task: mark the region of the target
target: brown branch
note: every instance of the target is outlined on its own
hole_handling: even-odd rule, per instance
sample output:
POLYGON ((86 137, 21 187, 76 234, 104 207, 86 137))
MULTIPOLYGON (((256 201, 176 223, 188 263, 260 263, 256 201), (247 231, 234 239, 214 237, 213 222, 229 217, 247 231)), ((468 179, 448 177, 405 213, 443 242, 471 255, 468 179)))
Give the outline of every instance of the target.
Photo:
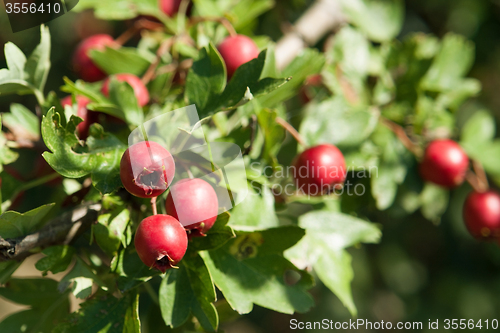
POLYGON ((398 138, 404 146, 418 158, 420 158, 423 154, 422 149, 409 138, 405 131, 403 127, 385 118, 380 118, 381 123, 392 131, 398 138))
POLYGON ((164 29, 164 25, 160 23, 154 22, 144 18, 137 21, 128 29, 115 39, 115 43, 120 46, 125 44, 129 40, 137 33, 141 30, 144 29, 155 31, 160 31, 164 29))
POLYGON ((476 176, 477 176, 479 182, 483 191, 487 191, 489 189, 489 185, 488 181, 487 176, 481 163, 475 160, 472 160, 472 166, 476 176))
POLYGON ((305 147, 307 146, 304 140, 303 139, 293 126, 280 117, 276 117, 275 121, 292 135, 295 139, 301 146, 305 147))
POLYGON ((151 197, 151 203, 153 214, 153 215, 157 215, 157 197, 153 197, 152 199, 151 197))
POLYGON ((101 204, 97 203, 93 203, 80 206, 72 211, 67 212, 56 218, 40 230, 34 233, 20 237, 11 239, 4 239, 0 237, 0 262, 11 260, 21 260, 33 254, 35 249, 40 248, 44 248, 52 245, 61 244, 68 244, 97 220, 98 213, 101 209, 101 204))

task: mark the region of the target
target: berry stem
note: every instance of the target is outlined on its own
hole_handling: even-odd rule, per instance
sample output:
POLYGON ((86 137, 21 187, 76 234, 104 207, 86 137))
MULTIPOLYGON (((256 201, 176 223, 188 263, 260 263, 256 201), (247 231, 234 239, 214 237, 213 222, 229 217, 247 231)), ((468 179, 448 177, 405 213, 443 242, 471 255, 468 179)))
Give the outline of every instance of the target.
POLYGON ((153 214, 153 215, 157 215, 157 204, 156 206, 157 197, 153 197, 152 199, 151 197, 151 203, 153 214))
POLYGON ((409 138, 404 128, 388 119, 381 117, 380 119, 381 123, 393 132, 407 149, 419 159, 423 154, 422 149, 409 138))
POLYGON ((473 170, 468 170, 466 175, 466 179, 475 192, 481 193, 486 192, 489 188, 488 181, 486 175, 482 166, 478 161, 472 160, 472 164, 473 170))
POLYGON ((301 136, 295 129, 293 126, 283 119, 279 117, 276 117, 275 121, 293 136, 298 143, 302 146, 305 147, 307 146, 305 142, 301 136))
POLYGON ((195 25, 202 22, 217 22, 223 25, 226 30, 227 30, 231 37, 237 36, 237 32, 236 31, 232 25, 226 18, 220 17, 195 17, 191 19, 190 24, 191 25, 195 25))

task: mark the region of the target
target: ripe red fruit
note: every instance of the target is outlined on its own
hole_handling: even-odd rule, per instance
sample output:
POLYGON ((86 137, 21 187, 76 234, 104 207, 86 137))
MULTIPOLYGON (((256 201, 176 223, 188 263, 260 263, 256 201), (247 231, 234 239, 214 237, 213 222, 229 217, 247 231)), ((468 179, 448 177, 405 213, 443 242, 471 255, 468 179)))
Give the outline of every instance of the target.
POLYGON ((135 235, 134 244, 139 257, 145 265, 151 268, 155 268, 159 270, 163 273, 167 270, 175 266, 183 257, 187 249, 188 242, 186 233, 183 227, 173 216, 159 214, 145 218, 140 224, 135 235))
POLYGON ((252 39, 246 36, 242 35, 228 36, 218 47, 218 49, 226 65, 228 77, 232 77, 237 68, 243 64, 253 59, 258 57, 259 53, 259 49, 252 39))
POLYGON ((77 47, 72 60, 73 68, 80 78, 88 82, 95 82, 103 79, 107 76, 102 70, 95 65, 90 57, 90 50, 96 50, 103 51, 106 46, 113 47, 117 45, 113 38, 109 35, 105 34, 97 34, 83 40, 77 47))
POLYGON ((194 178, 196 179, 185 179, 181 180, 172 186, 166 200, 166 208, 167 214, 171 215, 180 221, 180 222, 189 232, 190 237, 204 236, 207 231, 212 227, 217 218, 218 212, 218 199, 215 191, 211 185, 202 179, 194 178))
POLYGON ((120 164, 120 177, 123 184, 127 191, 136 196, 144 198, 150 198, 158 196, 164 192, 172 181, 175 173, 175 163, 170 153, 158 143, 151 141, 142 141, 131 146, 126 150, 122 157, 120 164))
POLYGON ((166 15, 171 17, 178 13, 180 5, 182 1, 183 0, 161 0, 160 3, 160 7, 161 9, 166 15))
POLYGON ((469 194, 465 202, 463 210, 463 215, 466 226, 472 236, 479 238, 496 238, 500 237, 500 195, 493 191, 488 191, 483 193, 475 192, 469 194))
MULTIPOLYGON (((77 108, 77 116, 84 120, 76 126, 78 127, 76 128, 80 138, 83 139, 87 138, 90 125, 96 122, 98 117, 97 113, 92 111, 87 110, 86 106, 91 102, 89 99, 83 96, 76 96, 77 108)), ((61 104, 63 107, 68 106, 73 106, 72 96, 66 96, 61 100, 61 104)))
MULTIPOLYGON (((124 73, 120 74, 112 75, 119 81, 123 81, 128 83, 133 89, 139 105, 144 106, 149 102, 150 98, 149 93, 146 87, 138 77, 132 74, 124 73)), ((109 97, 109 86, 110 76, 104 82, 101 91, 106 97, 109 97)))
POLYGON ((323 144, 306 149, 298 156, 294 164, 295 169, 294 176, 298 189, 309 195, 321 195, 323 191, 328 189, 337 184, 341 184, 345 181, 346 175, 346 165, 344 157, 342 153, 336 146, 329 144, 323 144))
POLYGON ((448 139, 436 140, 430 143, 426 149, 424 156, 419 168, 421 176, 425 180, 447 188, 452 188, 462 184, 465 178, 469 163, 469 158, 460 146, 455 142, 448 139))

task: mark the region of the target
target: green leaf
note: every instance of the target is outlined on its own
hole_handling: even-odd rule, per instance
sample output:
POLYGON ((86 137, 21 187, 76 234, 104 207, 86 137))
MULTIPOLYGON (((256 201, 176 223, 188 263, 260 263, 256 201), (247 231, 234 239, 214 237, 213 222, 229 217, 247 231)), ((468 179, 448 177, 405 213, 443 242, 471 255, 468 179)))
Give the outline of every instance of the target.
POLYGON ((313 266, 318 275, 325 285, 336 294, 353 315, 357 313, 351 295, 350 283, 353 277, 352 268, 350 268, 350 256, 342 249, 361 242, 374 243, 379 241, 381 234, 380 230, 372 224, 358 218, 327 209, 309 212, 299 217, 299 226, 306 230, 306 235, 299 243, 285 252, 285 256, 294 262, 299 263, 304 267, 313 266))
POLYGON ((269 238, 265 233, 255 232, 253 233, 246 233, 233 240, 229 241, 225 246, 216 250, 200 252, 216 285, 221 291, 232 308, 241 314, 250 312, 255 304, 280 312, 290 314, 296 312, 306 312, 312 307, 313 301, 307 290, 313 286, 313 279, 308 273, 299 270, 279 254, 269 249, 261 251, 263 245, 272 242, 276 239, 269 238), (300 280, 294 284, 287 284, 283 276, 290 271, 296 271, 300 276, 300 280))
POLYGON ((197 237, 190 240, 189 248, 194 251, 198 251, 215 249, 223 245, 230 239, 235 237, 235 233, 231 227, 227 226, 227 224, 231 215, 227 212, 224 212, 218 215, 217 219, 212 227, 207 233, 206 237, 197 237))
POLYGON ((350 284, 354 276, 353 270, 351 266, 351 257, 346 250, 339 250, 337 251, 327 251, 319 256, 313 267, 319 278, 325 285, 329 289, 337 296, 350 312, 354 316, 358 313, 352 297, 351 287, 350 284))
POLYGON ((45 85, 49 72, 51 65, 50 59, 51 43, 51 38, 50 33, 48 27, 44 27, 42 24, 41 29, 41 37, 40 42, 31 54, 27 60, 25 68, 25 72, 30 77, 29 82, 39 91, 43 93, 45 85))
POLYGON ((0 124, 0 173, 3 169, 3 165, 6 165, 12 163, 16 161, 19 155, 18 153, 11 150, 7 145, 7 140, 4 135, 1 131, 1 121, 0 124))
POLYGON ((381 154, 376 175, 370 177, 371 185, 371 192, 376 201, 377 207, 381 211, 391 206, 394 201, 398 189, 398 185, 402 184, 407 174, 407 166, 409 157, 409 153, 406 149, 390 130, 380 125, 377 128, 372 137, 373 141, 378 145, 381 150, 381 154))
POLYGON ((433 184, 426 183, 424 189, 420 195, 421 205, 422 203, 421 210, 424 217, 434 222, 439 222, 441 217, 447 209, 449 200, 449 190, 433 184))
POLYGON ((43 92, 44 87, 50 67, 50 34, 48 28, 42 25, 41 28, 41 39, 40 43, 35 49, 28 59, 19 48, 10 42, 5 44, 5 56, 8 69, 0 69, 0 95, 12 93, 23 94, 27 94, 34 93, 40 103, 44 101, 43 92))
POLYGON ((11 132, 16 133, 17 136, 21 136, 18 134, 23 134, 22 137, 29 140, 33 141, 37 141, 40 136, 40 124, 37 116, 32 112, 24 106, 20 104, 12 103, 10 109, 10 113, 6 113, 2 115, 3 123, 11 132))
POLYGON ((226 81, 226 70, 225 65, 219 53, 212 43, 210 43, 208 48, 203 48, 200 52, 200 58, 194 62, 189 71, 186 82, 186 89, 185 96, 188 100, 190 104, 195 104, 198 112, 205 109, 210 103, 214 103, 214 100, 224 89, 226 81))
POLYGON ((357 26, 371 39, 377 42, 389 41, 398 35, 401 29, 404 18, 404 2, 401 0, 342 0, 343 10, 350 20, 357 26))
MULTIPOLYGON (((292 78, 287 84, 272 92, 266 95, 260 96, 258 99, 261 105, 265 107, 276 107, 285 101, 296 95, 298 87, 302 85, 304 81, 308 76, 319 73, 325 62, 324 54, 312 48, 305 48, 281 73, 283 77, 292 78)), ((268 60, 266 56, 266 63, 273 60, 268 60)), ((266 65, 263 69, 266 70, 266 65)))
POLYGON ((144 120, 144 114, 142 109, 139 105, 133 89, 129 83, 116 80, 112 76, 109 85, 109 91, 110 101, 118 107, 123 113, 127 122, 136 126, 140 126, 144 120))
POLYGON ((266 186, 255 188, 250 188, 246 197, 242 202, 234 207, 231 212, 231 219, 229 225, 236 230, 248 231, 261 230, 278 226, 279 224, 274 207, 274 197, 270 190, 266 186))
POLYGON ((229 15, 233 18, 233 24, 236 30, 241 29, 247 26, 259 16, 270 9, 274 6, 274 0, 243 0, 235 3, 235 6, 231 10, 229 15))
POLYGON ((0 215, 0 236, 4 238, 4 239, 20 237, 31 233, 42 227, 45 222, 44 218, 55 204, 47 204, 24 213, 20 213, 13 211, 8 211, 0 215))
POLYGON ((93 185, 103 194, 112 192, 122 185, 119 176, 119 165, 121 157, 126 148, 120 141, 113 136, 104 132, 101 126, 97 124, 91 126, 90 133, 91 137, 86 140, 89 147, 89 153, 77 153, 71 148, 78 143, 75 133, 77 122, 73 116, 64 128, 61 124, 61 116, 52 109, 42 118, 42 136, 45 143, 51 152, 44 152, 43 156, 52 168, 65 177, 72 178, 79 178, 91 173, 93 185))
POLYGON ((467 152, 471 157, 478 160, 483 166, 486 172, 497 177, 500 176, 500 171, 498 167, 500 164, 500 140, 498 139, 483 145, 476 147, 476 149, 467 152))
POLYGON ((144 52, 136 48, 124 47, 117 48, 106 47, 104 51, 93 50, 90 52, 90 56, 95 64, 105 72, 110 75, 114 74, 127 73, 133 74, 137 76, 141 76, 155 59, 154 55, 144 52))
POLYGON ((137 306, 137 297, 135 293, 127 293, 119 299, 106 292, 99 290, 93 297, 80 305, 81 307, 78 312, 72 313, 66 321, 55 327, 53 331, 57 333, 82 332, 116 333, 131 332, 140 332, 136 329, 140 327, 140 323, 138 318, 135 314, 137 306))
POLYGON ((127 242, 127 227, 129 224, 130 214, 129 209, 119 208, 109 213, 100 215, 98 218, 98 223, 94 225, 94 236, 97 243, 103 251, 111 257, 115 256, 121 244, 126 248, 127 242))
POLYGON ((462 129, 461 135, 461 139, 460 143, 469 154, 473 153, 478 147, 483 145, 491 141, 495 136, 496 129, 494 117, 486 110, 480 110, 475 113, 467 122, 462 129))
POLYGON ((46 257, 40 259, 35 265, 36 268, 44 273, 44 276, 49 270, 54 274, 65 271, 68 267, 72 260, 73 256, 75 253, 75 249, 68 245, 57 245, 44 249, 42 252, 46 257))
POLYGON ((142 262, 135 251, 132 252, 133 248, 122 249, 117 256, 113 258, 111 265, 112 271, 118 274, 117 285, 120 291, 124 292, 136 287, 141 284, 151 279, 152 277, 161 274, 158 270, 151 269, 142 262))
POLYGON ((77 6, 72 11, 79 12, 88 9, 94 9, 94 15, 98 18, 105 20, 124 20, 136 18, 140 15, 163 16, 158 7, 158 0, 111 0, 107 1, 93 0, 80 0, 77 6))
POLYGON ((311 104, 307 107, 306 114, 302 123, 299 131, 309 146, 316 145, 322 143, 328 143, 336 145, 340 147, 347 147, 359 145, 372 133, 376 126, 379 114, 374 110, 350 107, 341 97, 335 97, 318 104, 311 104))
POLYGON ((257 116, 258 121, 261 129, 264 135, 265 144, 262 152, 262 156, 270 163, 275 164, 277 163, 276 156, 280 149, 284 140, 285 136, 285 132, 284 128, 276 123, 276 118, 279 116, 276 110, 261 109, 257 116))
POLYGON ((468 73, 473 63, 475 51, 474 44, 463 36, 449 33, 443 39, 441 48, 433 61, 431 66, 423 79, 421 84, 424 89, 435 91, 445 91, 455 89, 461 82, 462 77, 468 73))
POLYGON ((196 105, 200 118, 204 118, 217 112, 223 110, 231 110, 246 103, 256 97, 267 94, 277 89, 289 81, 289 79, 284 79, 266 78, 260 79, 264 66, 266 58, 266 50, 262 51, 257 58, 250 61, 240 66, 236 71, 230 81, 226 86, 223 92, 216 93, 224 88, 224 83, 221 65, 222 60, 220 56, 213 46, 209 46, 208 50, 202 51, 200 59, 196 62, 198 66, 193 66, 188 75, 186 86, 186 96, 190 102, 196 105))
POLYGON ((123 333, 141 333, 141 324, 139 314, 139 294, 136 294, 134 301, 133 300, 132 305, 127 308, 125 315, 125 319, 124 324, 123 333))
POLYGON ((14 302, 31 306, 31 309, 14 313, 3 320, 0 324, 0 332, 27 332, 31 333, 46 332, 51 332, 55 324, 66 318, 69 311, 70 306, 67 294, 61 294, 56 290, 57 282, 53 280, 44 278, 18 279, 9 279, 4 288, 0 288, 0 296, 14 302))
POLYGON ((172 269, 167 272, 160 285, 159 296, 160 306, 163 318, 166 324, 174 328, 180 326, 187 321, 191 313, 196 317, 205 331, 209 332, 213 332, 217 331, 218 325, 218 315, 214 305, 212 304, 216 299, 215 289, 210 275, 201 257, 196 253, 192 252, 188 252, 177 270, 172 269))
POLYGON ((92 271, 89 266, 78 257, 77 256, 77 260, 71 271, 62 278, 57 288, 62 292, 67 289, 70 284, 72 284, 71 289, 73 294, 78 298, 84 299, 90 296, 92 292, 92 287, 94 280, 98 280, 97 276, 92 271))

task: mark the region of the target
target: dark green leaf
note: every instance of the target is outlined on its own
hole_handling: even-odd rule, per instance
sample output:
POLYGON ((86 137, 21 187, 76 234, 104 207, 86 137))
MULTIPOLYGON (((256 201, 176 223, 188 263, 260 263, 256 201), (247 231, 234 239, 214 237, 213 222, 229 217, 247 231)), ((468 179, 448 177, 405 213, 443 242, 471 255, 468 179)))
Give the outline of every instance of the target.
POLYGON ((68 123, 66 127, 61 127, 60 114, 51 110, 43 117, 42 124, 42 136, 45 143, 52 153, 46 151, 43 156, 53 169, 62 175, 69 178, 79 178, 88 174, 92 174, 92 181, 95 187, 104 194, 110 193, 122 185, 119 176, 119 165, 121 157, 126 148, 118 139, 104 132, 101 126, 97 124, 92 125, 90 133, 91 137, 87 141, 90 149, 88 153, 77 153, 71 149, 78 142, 75 134, 76 122, 73 117, 68 123))
POLYGON ((208 250, 215 249, 223 245, 230 239, 235 237, 234 231, 227 224, 231 215, 227 212, 224 212, 218 215, 217 219, 212 227, 207 233, 207 237, 197 237, 192 239, 189 244, 189 249, 196 251, 208 250))
POLYGON ((270 163, 275 164, 277 163, 276 159, 276 155, 281 147, 285 136, 285 131, 283 127, 277 124, 276 119, 279 116, 276 110, 261 109, 257 116, 259 125, 263 132, 265 141, 264 148, 262 153, 264 158, 270 163))
POLYGON ((143 123, 144 117, 143 110, 139 105, 133 89, 127 82, 123 82, 119 81, 112 77, 109 84, 109 89, 110 101, 116 105, 123 113, 127 122, 134 125, 139 126, 143 123))
POLYGON ((312 276, 298 269, 279 254, 266 251, 261 252, 260 247, 264 241, 263 235, 258 232, 249 234, 245 234, 229 242, 223 247, 213 251, 200 252, 215 283, 233 309, 242 314, 250 312, 255 304, 280 312, 291 314, 295 312, 304 312, 309 310, 314 303, 307 291, 313 284, 312 276), (284 276, 287 271, 296 271, 301 277, 299 281, 292 285, 285 283, 284 276))
POLYGON ((104 51, 93 50, 90 52, 90 56, 94 62, 103 70, 110 75, 114 74, 127 73, 133 74, 139 76, 143 74, 154 60, 154 55, 143 52, 136 48, 122 47, 117 49, 115 48, 106 47, 104 51))
POLYGON ((29 234, 39 229, 46 222, 44 218, 55 204, 47 204, 24 213, 20 213, 13 211, 8 211, 0 215, 0 236, 5 239, 10 238, 15 238, 29 234))
POLYGON ((54 274, 65 271, 71 262, 75 252, 74 248, 68 245, 57 245, 45 249, 41 252, 47 256, 40 259, 35 265, 36 268, 41 271, 46 275, 49 270, 54 274))
POLYGON ((216 299, 215 289, 210 275, 201 257, 196 253, 190 252, 184 258, 178 270, 172 269, 168 271, 161 283, 159 294, 160 306, 163 318, 166 324, 174 328, 183 324, 189 317, 191 313, 196 317, 205 331, 212 332, 217 331, 218 323, 218 315, 213 303, 216 299))
POLYGON ((89 332, 109 333, 138 332, 136 327, 141 327, 137 317, 131 319, 129 316, 137 306, 137 296, 133 293, 126 293, 123 297, 118 299, 106 292, 99 290, 93 297, 80 305, 81 307, 79 311, 71 314, 69 318, 63 323, 54 328, 53 332, 62 333, 72 333, 89 332))
POLYGON ((122 249, 114 259, 113 257, 112 266, 112 270, 119 275, 117 281, 118 288, 123 292, 133 288, 152 278, 152 277, 161 273, 157 270, 148 268, 140 259, 135 251, 131 252, 131 249, 122 249))
POLYGON ((97 243, 105 253, 112 257, 117 254, 120 245, 127 246, 127 240, 126 242, 127 235, 126 230, 129 223, 130 214, 128 209, 119 208, 110 213, 99 215, 98 222, 94 227, 94 236, 97 243))
POLYGON ((66 290, 69 285, 72 284, 71 290, 75 297, 80 298, 86 298, 90 296, 92 292, 92 287, 94 280, 98 280, 97 276, 94 273, 89 266, 78 257, 77 256, 77 260, 71 271, 62 278, 58 286, 58 288, 61 292, 66 290))

